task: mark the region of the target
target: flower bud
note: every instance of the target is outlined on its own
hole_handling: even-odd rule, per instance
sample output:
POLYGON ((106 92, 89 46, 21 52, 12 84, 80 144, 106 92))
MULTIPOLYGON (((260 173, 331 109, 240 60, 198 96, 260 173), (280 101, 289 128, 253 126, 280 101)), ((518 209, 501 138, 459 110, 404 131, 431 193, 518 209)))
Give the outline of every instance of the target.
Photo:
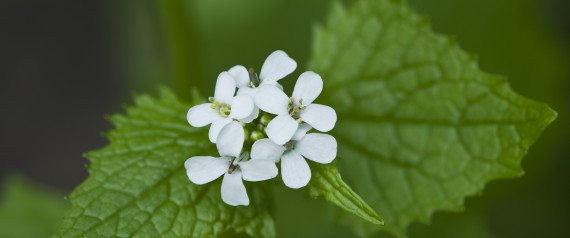
POLYGON ((246 128, 244 126, 244 131, 245 141, 248 141, 250 137, 250 131, 246 128))
POLYGON ((270 115, 269 114, 265 114, 260 118, 260 122, 264 125, 267 126, 268 124, 272 119, 270 115))
POLYGON ((264 134, 260 131, 256 130, 251 133, 250 138, 254 141, 256 141, 264 138, 264 134))

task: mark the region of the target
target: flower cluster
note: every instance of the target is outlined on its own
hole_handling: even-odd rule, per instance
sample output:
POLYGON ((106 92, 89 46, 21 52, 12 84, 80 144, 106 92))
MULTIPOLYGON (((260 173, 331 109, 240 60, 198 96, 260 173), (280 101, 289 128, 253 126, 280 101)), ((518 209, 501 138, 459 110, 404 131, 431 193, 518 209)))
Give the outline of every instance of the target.
POLYGON ((335 110, 328 106, 312 103, 322 91, 323 81, 318 74, 308 71, 300 74, 291 97, 286 95, 278 81, 293 72, 298 64, 284 52, 279 50, 272 53, 265 61, 258 76, 253 69, 247 70, 244 66, 238 65, 218 75, 214 96, 210 98, 210 102, 194 106, 188 111, 187 118, 191 126, 201 127, 211 124, 209 131, 209 140, 216 144, 220 157, 204 156, 191 157, 185 163, 189 180, 196 184, 206 184, 224 175, 221 188, 221 195, 224 202, 233 206, 250 204, 243 180, 254 182, 266 180, 276 177, 278 173, 277 162, 281 164, 281 176, 285 185, 291 188, 301 188, 309 183, 311 176, 311 170, 305 158, 323 164, 332 162, 336 158, 337 144, 335 138, 327 134, 317 133, 306 133, 313 129, 322 132, 327 132, 333 129, 337 119, 335 110))

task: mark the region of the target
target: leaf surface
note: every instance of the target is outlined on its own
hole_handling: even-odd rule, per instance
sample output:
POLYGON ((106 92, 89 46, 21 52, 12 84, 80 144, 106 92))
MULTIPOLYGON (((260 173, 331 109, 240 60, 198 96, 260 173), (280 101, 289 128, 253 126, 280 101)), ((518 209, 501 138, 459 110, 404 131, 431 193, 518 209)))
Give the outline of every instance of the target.
POLYGON ((223 202, 220 194, 221 178, 204 185, 196 185, 190 182, 183 164, 187 158, 199 155, 218 156, 215 146, 208 141, 207 128, 192 128, 186 121, 186 112, 192 106, 181 102, 169 91, 163 88, 160 99, 156 99, 146 95, 139 95, 135 97, 136 106, 127 108, 127 115, 116 115, 109 117, 116 129, 108 133, 110 144, 105 148, 87 153, 86 156, 91 162, 88 168, 91 176, 68 196, 73 205, 66 215, 63 224, 55 237, 215 237, 230 229, 256 236, 275 237, 274 223, 270 214, 273 198, 261 184, 255 185, 247 184, 250 206, 231 207, 223 202))
POLYGON ((519 161, 548 124, 557 116, 547 105, 524 98, 510 89, 505 77, 489 74, 480 70, 473 56, 461 50, 453 39, 433 32, 428 21, 407 7, 401 1, 381 0, 360 0, 347 9, 339 4, 334 5, 325 27, 316 27, 310 69, 320 74, 325 82, 322 100, 337 109, 338 119, 335 129, 331 132, 338 140, 340 156, 345 158, 337 163, 344 178, 386 221, 385 228, 378 228, 350 218, 343 219, 361 235, 369 235, 381 229, 398 236, 405 236, 406 227, 413 221, 428 222, 432 213, 437 210, 462 211, 464 198, 481 192, 485 184, 493 179, 517 177, 523 174, 519 161))

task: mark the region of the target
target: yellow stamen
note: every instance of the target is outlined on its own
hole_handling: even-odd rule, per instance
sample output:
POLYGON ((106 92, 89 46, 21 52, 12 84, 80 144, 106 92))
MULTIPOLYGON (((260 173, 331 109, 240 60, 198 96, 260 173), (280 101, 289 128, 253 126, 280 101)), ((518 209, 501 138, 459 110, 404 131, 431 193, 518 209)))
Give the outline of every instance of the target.
POLYGON ((303 99, 300 99, 299 101, 300 102, 298 103, 302 105, 303 99))
POLYGON ((307 109, 306 108, 306 106, 304 106, 300 109, 303 110, 307 109))
POLYGON ((291 109, 289 114, 292 116, 296 114, 299 110, 299 108, 298 107, 294 107, 292 110, 291 109))
POLYGON ((220 103, 218 101, 214 100, 214 103, 217 107, 220 103))
POLYGON ((299 118, 295 120, 299 123, 302 123, 302 119, 300 118, 299 118))
POLYGON ((216 106, 215 105, 211 105, 210 107, 215 110, 216 108, 216 106))
POLYGON ((294 100, 293 97, 290 97, 289 104, 293 103, 294 100))

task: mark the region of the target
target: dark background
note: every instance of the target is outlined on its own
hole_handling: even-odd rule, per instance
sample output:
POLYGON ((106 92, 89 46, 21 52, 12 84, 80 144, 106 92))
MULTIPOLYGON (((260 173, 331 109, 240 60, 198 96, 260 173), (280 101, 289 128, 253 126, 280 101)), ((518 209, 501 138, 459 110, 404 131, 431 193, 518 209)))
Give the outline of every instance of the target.
MULTIPOLYGON (((105 115, 122 112, 123 106, 131 102, 130 96, 134 91, 155 94, 154 85, 175 85, 163 71, 177 71, 177 66, 172 64, 172 50, 165 46, 169 44, 168 30, 164 28, 164 18, 155 4, 148 1, 135 1, 5 0, 0 3, 0 109, 0 129, 1 141, 0 180, 5 179, 9 173, 18 173, 67 193, 84 180, 88 175, 83 166, 89 162, 82 157, 83 152, 103 147, 107 142, 102 133, 113 128, 105 119, 105 115)), ((465 50, 479 54, 481 66, 485 71, 507 75, 513 88, 525 96, 548 103, 561 115, 545 132, 523 161, 526 174, 522 179, 493 182, 485 189, 484 196, 467 199, 467 215, 484 219, 494 235, 531 237, 538 235, 546 236, 560 234, 569 220, 566 214, 570 213, 570 197, 566 183, 570 181, 569 151, 566 145, 568 140, 568 87, 570 36, 570 3, 564 0, 524 1, 523 7, 509 7, 510 1, 458 1, 442 0, 424 1, 416 0, 409 4, 421 13, 431 16, 436 32, 455 35, 465 50)), ((203 10, 213 10, 206 2, 193 5, 190 23, 199 33, 187 36, 188 42, 201 47, 186 49, 196 51, 205 58, 187 67, 203 66, 194 73, 203 78, 212 79, 219 72, 238 62, 233 58, 224 58, 223 51, 235 56, 232 44, 215 45, 220 32, 245 31, 257 24, 257 19, 232 15, 251 25, 236 29, 215 21, 205 20, 203 10)), ((319 1, 303 7, 304 1, 293 1, 293 6, 289 7, 280 2, 269 6, 258 2, 257 7, 270 10, 257 12, 258 20, 279 11, 283 14, 296 13, 301 5, 308 13, 299 12, 295 20, 275 24, 285 26, 290 23, 296 26, 303 26, 291 41, 276 40, 274 45, 259 45, 259 49, 250 49, 247 40, 237 40, 242 52, 253 52, 243 57, 250 65, 260 65, 267 53, 281 43, 287 52, 292 51, 298 62, 308 62, 311 23, 322 22, 330 1, 319 1)), ((434 227, 454 216, 444 213, 434 216, 434 227)), ((411 234, 430 232, 424 225, 414 225, 411 234)), ((202 91, 213 86, 211 81, 195 83, 202 91)), ((268 35, 286 36, 268 29, 268 35)))
POLYGON ((68 191, 72 189, 88 176, 84 166, 87 162, 81 155, 85 152, 102 146, 106 143, 104 138, 100 136, 101 132, 110 129, 110 125, 103 119, 105 114, 119 110, 116 104, 125 87, 117 65, 117 49, 120 47, 112 36, 113 26, 108 18, 108 7, 104 1, 55 1, 5 0, 0 3, 0 27, 1 69, 0 103, 1 107, 0 126, 2 156, 0 170, 2 177, 11 172, 21 173, 37 181, 68 191))

